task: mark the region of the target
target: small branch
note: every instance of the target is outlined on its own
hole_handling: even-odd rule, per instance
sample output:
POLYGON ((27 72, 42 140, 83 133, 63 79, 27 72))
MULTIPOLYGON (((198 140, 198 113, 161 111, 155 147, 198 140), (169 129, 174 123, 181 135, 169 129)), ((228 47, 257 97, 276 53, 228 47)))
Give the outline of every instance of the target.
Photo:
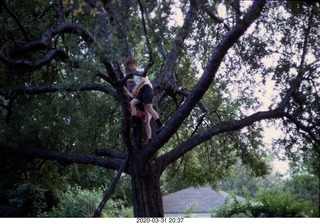
POLYGON ((39 41, 31 41, 26 43, 22 46, 13 50, 10 54, 11 56, 18 55, 35 50, 46 50, 51 42, 54 36, 57 35, 65 33, 75 34, 81 36, 84 41, 88 44, 91 44, 95 42, 95 38, 91 35, 91 33, 84 29, 81 25, 72 23, 64 23, 50 28, 45 31, 39 41))
POLYGON ((229 26, 225 23, 224 23, 223 19, 220 18, 215 15, 211 12, 212 11, 207 8, 209 7, 204 6, 204 10, 212 20, 216 22, 216 23, 223 24, 223 25, 227 31, 230 31, 231 30, 229 26))
POLYGON ((320 133, 320 131, 319 126, 315 126, 309 127, 306 126, 302 123, 295 117, 287 113, 285 113, 285 117, 289 119, 291 122, 295 124, 298 129, 302 130, 308 134, 313 140, 319 144, 320 144, 320 135, 317 136, 314 132, 313 134, 313 128, 316 132, 316 129, 318 129, 318 133, 320 133))
POLYGON ((146 40, 147 47, 148 49, 149 61, 142 74, 142 76, 144 76, 148 73, 147 72, 152 66, 154 64, 153 57, 152 49, 150 41, 147 34, 147 30, 144 15, 144 10, 143 6, 141 2, 141 0, 138 0, 139 5, 141 14, 142 22, 144 33, 146 40))
POLYGON ((303 80, 303 76, 305 73, 304 68, 305 60, 307 53, 308 39, 310 34, 311 26, 313 18, 313 14, 311 14, 308 21, 308 26, 305 31, 304 41, 302 53, 299 67, 298 68, 298 74, 291 85, 287 92, 285 96, 280 103, 278 107, 278 108, 283 109, 287 106, 286 105, 290 102, 292 96, 299 88, 303 80))
POLYGON ((65 23, 65 16, 63 7, 63 3, 62 0, 58 0, 58 10, 59 20, 59 24, 65 23))
POLYGON ((14 13, 9 9, 5 3, 5 1, 3 0, 1 0, 0 3, 4 8, 10 15, 17 24, 20 29, 26 40, 26 41, 30 41, 30 38, 27 32, 26 31, 18 18, 15 13, 14 13))
POLYGON ((240 4, 239 0, 235 0, 232 2, 231 3, 235 11, 236 15, 236 22, 237 24, 241 22, 241 17, 240 4))
POLYGON ((205 117, 205 114, 204 114, 198 119, 197 124, 192 133, 191 136, 194 136, 197 132, 203 121, 205 117))
POLYGON ((115 85, 115 82, 111 79, 107 73, 102 71, 98 71, 96 74, 96 75, 106 81, 112 85, 115 85))

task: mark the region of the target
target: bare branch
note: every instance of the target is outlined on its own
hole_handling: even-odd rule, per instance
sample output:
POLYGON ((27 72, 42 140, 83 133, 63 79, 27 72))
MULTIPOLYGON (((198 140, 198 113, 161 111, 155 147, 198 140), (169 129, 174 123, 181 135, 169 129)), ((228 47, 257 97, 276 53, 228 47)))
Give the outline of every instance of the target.
POLYGON ((239 0, 235 0, 230 3, 232 7, 233 7, 236 14, 236 23, 242 22, 241 21, 241 14, 242 16, 240 8, 240 4, 239 0))
POLYGON ((37 94, 53 92, 62 91, 72 92, 73 91, 78 91, 95 90, 107 93, 112 95, 116 98, 115 92, 116 91, 109 86, 101 84, 95 83, 91 83, 77 87, 73 86, 59 86, 55 85, 39 86, 31 87, 19 88, 12 91, 11 91, 10 95, 10 99, 13 100, 18 96, 24 94, 37 94))
POLYGON ((220 24, 223 24, 226 29, 226 30, 230 31, 231 30, 229 26, 225 23, 224 23, 223 19, 220 18, 213 14, 208 8, 209 7, 204 6, 204 10, 209 16, 212 20, 220 24))

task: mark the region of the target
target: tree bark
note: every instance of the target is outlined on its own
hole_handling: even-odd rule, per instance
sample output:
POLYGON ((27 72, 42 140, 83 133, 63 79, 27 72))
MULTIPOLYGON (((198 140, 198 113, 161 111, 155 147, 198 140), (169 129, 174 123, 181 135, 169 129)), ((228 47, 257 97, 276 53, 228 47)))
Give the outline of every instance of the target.
POLYGON ((160 178, 161 174, 158 167, 156 167, 156 163, 154 159, 150 159, 146 165, 139 163, 139 159, 137 158, 132 167, 132 199, 134 211, 134 217, 162 217, 164 216, 162 200, 162 196, 160 186, 160 178))

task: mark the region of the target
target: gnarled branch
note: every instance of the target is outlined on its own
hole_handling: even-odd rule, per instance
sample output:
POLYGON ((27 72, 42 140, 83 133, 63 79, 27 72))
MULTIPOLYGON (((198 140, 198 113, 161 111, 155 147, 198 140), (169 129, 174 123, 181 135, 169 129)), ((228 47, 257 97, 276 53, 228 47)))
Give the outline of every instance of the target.
POLYGON ((68 54, 63 50, 55 49, 53 49, 49 51, 39 60, 37 61, 31 61, 23 59, 16 60, 6 57, 2 54, 0 54, 0 61, 4 63, 6 66, 11 67, 17 68, 17 67, 21 68, 25 68, 29 69, 34 70, 38 68, 51 62, 53 59, 58 58, 62 60, 65 60, 69 58, 68 54))
POLYGON ((122 165, 124 161, 123 159, 107 158, 103 158, 98 156, 82 154, 76 154, 65 152, 56 151, 47 149, 33 148, 17 148, 0 145, 1 150, 0 153, 1 156, 18 156, 30 158, 37 158, 49 160, 54 160, 63 164, 87 164, 94 165, 102 167, 109 169, 113 169, 118 170, 122 165))

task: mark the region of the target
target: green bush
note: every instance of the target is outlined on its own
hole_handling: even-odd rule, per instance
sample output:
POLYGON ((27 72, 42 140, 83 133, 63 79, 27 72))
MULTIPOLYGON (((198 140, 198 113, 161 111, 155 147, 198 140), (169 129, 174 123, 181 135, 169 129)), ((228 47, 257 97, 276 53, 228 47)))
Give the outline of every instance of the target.
MULTIPOLYGON (((104 194, 102 190, 92 190, 82 189, 78 187, 69 187, 69 189, 59 197, 60 203, 49 212, 45 212, 40 215, 43 217, 92 217, 95 210, 98 206, 104 194)), ((118 216, 121 212, 123 206, 123 202, 120 200, 115 200, 111 198, 108 201, 102 213, 103 217, 114 217, 118 216)))
POLYGON ((42 212, 50 210, 54 205, 58 203, 58 200, 51 192, 35 186, 28 184, 24 184, 14 189, 6 189, 0 188, 0 217, 36 217, 42 212))
POLYGON ((311 205, 305 200, 298 198, 297 196, 285 191, 274 189, 269 190, 262 190, 257 192, 253 198, 249 198, 247 201, 241 202, 237 201, 233 195, 234 202, 230 203, 230 198, 226 200, 225 204, 212 212, 212 217, 305 217, 312 216, 312 212, 311 205))
POLYGON ((132 218, 134 217, 133 208, 131 207, 129 208, 124 208, 121 212, 121 213, 120 217, 127 218, 132 218))

